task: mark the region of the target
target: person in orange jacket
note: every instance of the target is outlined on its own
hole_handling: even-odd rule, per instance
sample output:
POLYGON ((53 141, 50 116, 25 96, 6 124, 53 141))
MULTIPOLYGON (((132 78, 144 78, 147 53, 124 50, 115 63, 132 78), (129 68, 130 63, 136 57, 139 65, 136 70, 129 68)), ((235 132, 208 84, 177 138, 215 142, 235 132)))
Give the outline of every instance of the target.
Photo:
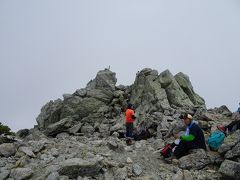
POLYGON ((136 118, 134 108, 133 110, 133 106, 130 102, 128 105, 128 107, 126 111, 126 132, 127 144, 130 145, 132 144, 133 134, 133 130, 134 126, 133 124, 136 118))

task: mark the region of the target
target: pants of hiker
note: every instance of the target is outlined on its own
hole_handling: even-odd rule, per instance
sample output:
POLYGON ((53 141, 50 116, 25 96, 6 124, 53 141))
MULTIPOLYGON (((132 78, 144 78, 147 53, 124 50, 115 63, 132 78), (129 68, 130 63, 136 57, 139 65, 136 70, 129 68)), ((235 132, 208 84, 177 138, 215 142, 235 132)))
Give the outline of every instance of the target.
POLYGON ((238 129, 240 129, 240 121, 238 120, 239 121, 235 121, 231 122, 228 126, 225 127, 227 128, 229 132, 233 132, 237 130, 238 129))
POLYGON ((192 149, 196 149, 195 143, 194 145, 192 142, 183 141, 181 140, 179 144, 180 145, 177 145, 175 149, 173 155, 174 153, 174 156, 178 159, 182 157, 183 156, 187 155, 189 150, 192 149))
POLYGON ((126 123, 126 138, 132 139, 133 137, 133 123, 126 123))

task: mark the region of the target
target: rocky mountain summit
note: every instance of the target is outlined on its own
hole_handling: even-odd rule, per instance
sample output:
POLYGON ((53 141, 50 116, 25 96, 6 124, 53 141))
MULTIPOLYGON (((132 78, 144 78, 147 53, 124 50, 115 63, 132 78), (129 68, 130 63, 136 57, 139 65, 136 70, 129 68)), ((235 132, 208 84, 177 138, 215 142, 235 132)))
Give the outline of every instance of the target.
POLYGON ((204 131, 206 138, 216 129, 217 124, 226 124, 240 118, 238 114, 230 112, 226 106, 212 109, 206 109, 205 100, 195 92, 188 76, 182 73, 174 75, 168 70, 159 74, 158 71, 147 68, 137 73, 135 81, 131 86, 116 85, 117 81, 115 73, 107 69, 98 72, 95 78, 89 82, 85 88, 77 89, 73 94, 64 94, 62 99, 50 101, 42 107, 41 111, 36 120, 38 125, 31 129, 24 129, 17 132, 16 137, 8 140, 4 137, 0 137, 0 179, 65 180, 71 179, 82 180, 103 179, 110 180, 114 179, 119 180, 131 179, 142 180, 152 180, 167 179, 171 180, 212 179, 240 179, 240 130, 236 131, 225 138, 224 143, 217 152, 200 150, 194 150, 187 156, 182 157, 179 162, 168 164, 161 158, 160 151, 167 143, 175 141, 171 133, 177 130, 181 131, 181 124, 180 115, 186 112, 192 114, 204 131), (128 102, 134 103, 137 119, 136 126, 136 132, 143 128, 152 128, 151 134, 147 137, 140 139, 133 145, 127 146, 124 138, 125 128, 123 124, 125 117, 125 112, 128 102))

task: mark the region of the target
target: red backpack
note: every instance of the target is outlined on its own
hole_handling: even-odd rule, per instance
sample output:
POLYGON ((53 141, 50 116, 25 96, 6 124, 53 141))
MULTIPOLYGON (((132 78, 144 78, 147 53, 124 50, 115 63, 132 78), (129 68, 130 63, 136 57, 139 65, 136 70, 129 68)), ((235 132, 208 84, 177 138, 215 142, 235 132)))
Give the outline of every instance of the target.
POLYGON ((170 157, 172 153, 172 149, 173 149, 175 145, 173 144, 167 144, 161 151, 161 155, 165 158, 166 158, 170 157))

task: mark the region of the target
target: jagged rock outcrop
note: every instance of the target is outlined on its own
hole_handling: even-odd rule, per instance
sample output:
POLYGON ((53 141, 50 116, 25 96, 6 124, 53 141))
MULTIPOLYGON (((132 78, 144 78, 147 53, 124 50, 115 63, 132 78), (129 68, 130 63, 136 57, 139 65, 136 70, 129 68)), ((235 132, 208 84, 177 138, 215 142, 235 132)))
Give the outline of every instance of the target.
POLYGON ((41 113, 37 118, 38 125, 41 130, 45 130, 46 135, 55 135, 59 132, 53 132, 54 126, 59 125, 59 122, 66 118, 71 118, 74 123, 69 127, 62 126, 66 132, 74 133, 70 130, 77 122, 81 122, 81 127, 88 127, 89 131, 81 132, 86 128, 80 128, 76 133, 93 133, 95 129, 101 129, 108 126, 104 122, 104 117, 109 119, 120 115, 125 109, 128 101, 129 102, 133 103, 140 116, 139 120, 148 119, 149 122, 155 120, 150 115, 158 112, 171 115, 174 115, 174 109, 182 107, 191 109, 195 106, 200 106, 205 107, 204 100, 194 92, 193 88, 189 79, 185 74, 181 73, 177 74, 175 77, 167 70, 159 74, 156 70, 146 68, 139 72, 133 85, 129 88, 123 85, 116 87, 116 74, 107 69, 98 72, 95 79, 90 81, 85 88, 76 90, 73 94, 63 94, 64 100, 59 99, 48 103, 41 109, 41 113), (94 116, 96 121, 89 122, 87 121, 94 116), (89 127, 93 127, 94 129, 90 131, 89 127), (102 122, 96 119, 102 119, 102 122))
POLYGON ((191 151, 189 155, 180 158, 178 164, 167 164, 160 156, 160 151, 168 142, 174 142, 173 133, 184 133, 185 128, 180 118, 181 114, 187 112, 192 114, 204 131, 207 138, 216 128, 217 124, 227 123, 240 118, 239 114, 232 114, 226 106, 212 109, 206 109, 205 102, 194 90, 188 76, 180 72, 174 76, 168 69, 160 74, 155 70, 147 68, 137 73, 134 84, 130 86, 116 85, 116 74, 108 69, 98 72, 95 78, 89 82, 85 88, 78 89, 73 94, 63 94, 63 100, 59 99, 49 102, 43 106, 37 120, 38 125, 32 129, 25 129, 18 132, 16 138, 6 142, 6 137, 0 138, 0 179, 45 179, 49 180, 62 179, 87 179, 91 180, 100 179, 197 179, 205 179, 238 178, 240 153, 240 131, 236 131, 227 137, 218 152, 199 150, 191 151), (123 124, 125 118, 124 113, 128 102, 133 103, 136 109, 137 119, 135 134, 145 136, 138 139, 134 145, 127 146, 124 138, 125 128, 123 124))
POLYGON ((200 106, 205 107, 205 101, 198 95, 194 91, 188 76, 182 73, 178 74, 174 77, 169 70, 167 70, 159 74, 156 70, 148 69, 144 69, 138 73, 135 81, 132 87, 131 96, 130 101, 140 110, 138 111, 143 111, 147 113, 157 112, 163 112, 172 108, 182 107, 183 108, 192 108, 195 106, 200 106))
POLYGON ((194 105, 203 106, 205 105, 205 103, 204 99, 194 92, 194 90, 189 78, 187 75, 181 72, 179 73, 178 74, 174 76, 176 80, 182 89, 189 98, 194 105))

